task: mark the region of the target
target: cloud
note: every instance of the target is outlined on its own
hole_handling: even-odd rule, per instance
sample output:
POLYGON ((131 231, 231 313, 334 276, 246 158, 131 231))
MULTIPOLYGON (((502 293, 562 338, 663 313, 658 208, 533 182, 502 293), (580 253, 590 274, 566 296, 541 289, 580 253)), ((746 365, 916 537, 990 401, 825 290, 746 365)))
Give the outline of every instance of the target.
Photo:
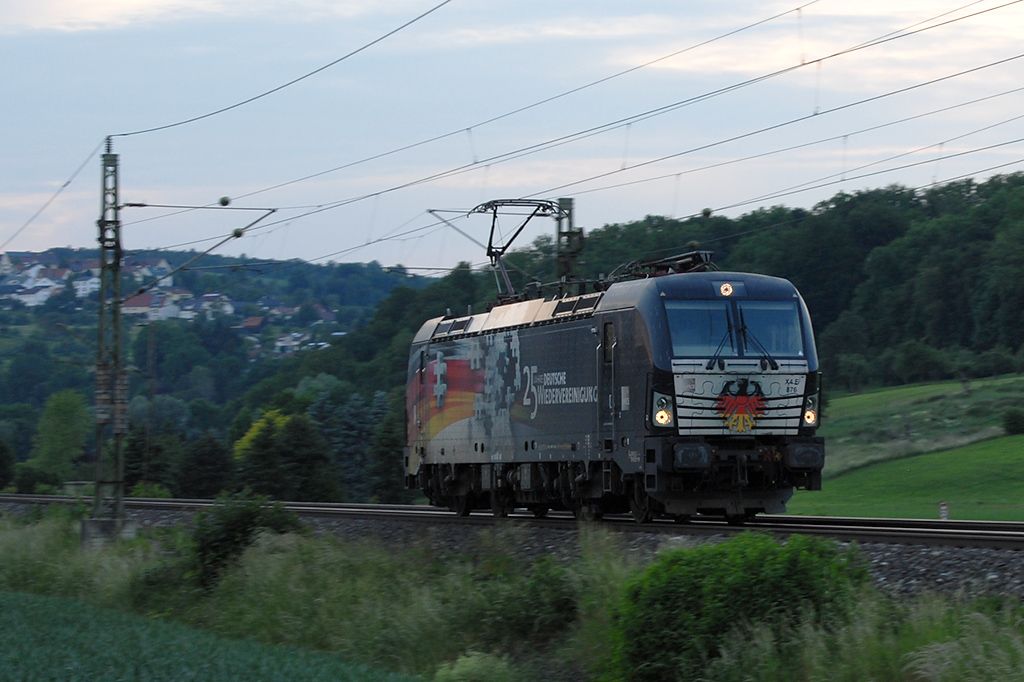
POLYGON ((310 21, 326 18, 349 18, 371 13, 391 14, 412 11, 422 5, 412 0, 302 0, 295 1, 275 0, 31 0, 0 0, 0 16, 4 17, 0 32, 8 34, 27 31, 79 31, 118 28, 134 24, 186 20, 204 16, 243 17, 267 17, 291 22, 300 19, 310 21))
POLYGON ((632 16, 615 16, 598 20, 579 17, 564 17, 539 24, 534 22, 512 23, 481 27, 470 27, 457 29, 444 37, 446 43, 466 47, 481 45, 495 45, 554 40, 581 39, 592 41, 671 35, 678 23, 677 19, 660 15, 644 14, 632 16))

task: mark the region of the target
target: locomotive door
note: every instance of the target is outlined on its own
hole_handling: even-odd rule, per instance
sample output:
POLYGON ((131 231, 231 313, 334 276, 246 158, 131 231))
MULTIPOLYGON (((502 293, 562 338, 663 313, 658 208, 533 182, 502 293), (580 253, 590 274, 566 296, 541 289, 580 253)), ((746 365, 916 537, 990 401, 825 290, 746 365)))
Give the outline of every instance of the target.
POLYGON ((617 379, 617 335, 615 321, 605 318, 600 329, 601 341, 598 347, 598 447, 605 452, 612 452, 616 439, 616 424, 617 416, 615 388, 617 379))
POLYGON ((414 384, 413 391, 414 398, 411 402, 411 412, 408 416, 414 458, 410 460, 411 473, 416 473, 420 462, 426 454, 430 439, 429 428, 433 379, 429 361, 429 347, 425 346, 419 350, 417 361, 419 366, 416 371, 417 379, 414 384))

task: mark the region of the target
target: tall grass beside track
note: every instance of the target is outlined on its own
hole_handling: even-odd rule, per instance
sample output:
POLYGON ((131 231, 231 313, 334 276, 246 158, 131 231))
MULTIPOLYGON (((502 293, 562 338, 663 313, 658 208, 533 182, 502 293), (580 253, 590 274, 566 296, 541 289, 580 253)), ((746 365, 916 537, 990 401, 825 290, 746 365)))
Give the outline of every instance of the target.
MULTIPOLYGON (((30 523, 0 517, 0 619, 6 630, 0 641, 0 679, 274 679, 401 680, 400 674, 434 682, 627 681, 646 679, 624 662, 623 619, 671 619, 672 610, 645 611, 626 588, 674 584, 688 576, 707 586, 707 596, 687 588, 686 599, 725 633, 700 653, 701 680, 802 682, 816 680, 938 681, 1024 679, 1024 612, 1018 602, 1003 600, 968 601, 935 596, 893 601, 866 584, 857 587, 841 582, 821 592, 822 581, 843 575, 823 539, 797 546, 780 565, 759 558, 769 547, 756 536, 694 551, 680 539, 656 561, 660 569, 634 558, 618 537, 599 527, 582 527, 579 558, 529 561, 517 552, 522 543, 514 523, 483 534, 462 555, 435 548, 427 537, 418 546, 403 550, 296 535, 263 535, 208 588, 196 587, 178 561, 185 540, 180 533, 120 543, 102 550, 80 551, 74 520, 61 513, 30 523), (751 564, 762 567, 752 589, 770 617, 766 622, 742 604, 722 601, 751 564), (765 601, 784 595, 834 594, 836 589, 855 589, 849 599, 771 605, 765 601)), ((692 680, 692 651, 687 663, 667 668, 657 679, 692 680)))

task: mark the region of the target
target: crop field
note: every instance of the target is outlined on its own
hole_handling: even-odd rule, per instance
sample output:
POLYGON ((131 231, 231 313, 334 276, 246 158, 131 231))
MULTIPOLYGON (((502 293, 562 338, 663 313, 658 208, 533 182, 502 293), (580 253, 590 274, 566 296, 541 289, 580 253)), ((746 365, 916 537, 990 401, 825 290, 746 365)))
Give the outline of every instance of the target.
POLYGON ((73 600, 22 594, 0 593, 0 611, 3 615, 4 635, 0 651, 0 678, 10 680, 137 680, 141 682, 232 681, 287 680, 291 681, 336 680, 340 682, 411 682, 410 677, 380 673, 363 667, 346 664, 329 655, 289 648, 268 646, 249 640, 232 640, 169 622, 87 606, 73 600))

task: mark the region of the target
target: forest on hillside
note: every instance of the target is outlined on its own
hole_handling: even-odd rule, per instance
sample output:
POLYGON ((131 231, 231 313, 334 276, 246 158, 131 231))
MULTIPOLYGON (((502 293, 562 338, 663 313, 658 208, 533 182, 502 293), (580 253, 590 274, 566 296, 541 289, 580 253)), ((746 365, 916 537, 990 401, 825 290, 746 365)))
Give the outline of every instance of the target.
MULTIPOLYGON (((756 272, 789 278, 802 292, 813 318, 827 390, 858 391, 866 387, 947 378, 969 378, 1024 370, 1024 174, 1011 174, 977 183, 969 179, 917 191, 899 186, 840 193, 808 209, 774 206, 733 218, 709 215, 679 221, 658 216, 589 230, 579 269, 584 280, 600 281, 631 260, 666 256, 695 248, 712 250, 719 269, 756 272)), ((185 480, 198 462, 217 462, 216 485, 226 488, 245 486, 276 497, 398 501, 406 495, 401 483, 402 394, 409 343, 423 321, 449 311, 483 311, 496 294, 494 274, 461 265, 441 279, 396 286, 377 299, 374 311, 328 348, 271 363, 250 363, 230 320, 158 322, 133 335, 132 362, 144 370, 133 382, 128 458, 131 484, 152 484, 177 495, 213 493, 185 480), (202 445, 218 456, 196 452, 202 445)), ((39 430, 54 396, 65 389, 82 393, 78 411, 87 410, 89 378, 88 356, 66 338, 61 349, 52 344, 0 345, 0 488, 4 484, 3 461, 31 460, 20 469, 31 474, 47 454, 39 430), (78 368, 49 361, 58 356, 80 358, 78 368)), ((553 236, 540 238, 507 256, 516 287, 556 281, 553 236)), ((84 473, 94 456, 88 433, 69 437, 68 454, 84 473)), ((0 340, 17 333, 17 326, 0 315, 0 340)), ((304 271, 309 297, 318 292, 316 271, 304 271)), ((231 275, 245 280, 241 267, 231 275)))

